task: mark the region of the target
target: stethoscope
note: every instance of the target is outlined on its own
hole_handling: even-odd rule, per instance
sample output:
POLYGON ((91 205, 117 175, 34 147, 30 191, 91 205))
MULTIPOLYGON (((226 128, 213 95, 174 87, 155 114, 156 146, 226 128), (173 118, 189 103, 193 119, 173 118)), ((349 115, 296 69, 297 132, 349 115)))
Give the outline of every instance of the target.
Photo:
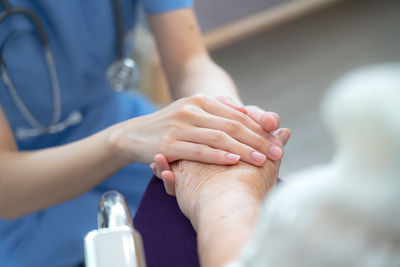
MULTIPOLYGON (((32 23, 42 45, 44 52, 45 61, 49 72, 53 97, 53 116, 51 122, 47 125, 41 124, 24 103, 17 92, 8 72, 4 61, 3 54, 4 48, 8 42, 21 35, 26 32, 17 32, 8 36, 0 47, 0 67, 3 81, 8 89, 11 97, 18 109, 26 120, 30 124, 31 128, 16 128, 16 139, 22 140, 48 133, 56 133, 62 131, 70 126, 78 124, 82 121, 82 114, 77 110, 71 112, 65 120, 61 121, 61 91, 55 64, 53 54, 50 48, 49 41, 44 28, 39 18, 30 9, 23 7, 12 7, 8 0, 0 0, 0 2, 4 9, 0 14, 0 24, 6 19, 11 16, 17 14, 23 15, 29 18, 32 23)), ((135 61, 128 57, 124 57, 123 48, 123 34, 122 17, 120 9, 119 0, 113 0, 113 7, 115 22, 115 26, 117 45, 118 60, 112 63, 107 70, 106 75, 111 85, 115 90, 120 91, 130 89, 134 89, 139 78, 139 72, 135 61)))

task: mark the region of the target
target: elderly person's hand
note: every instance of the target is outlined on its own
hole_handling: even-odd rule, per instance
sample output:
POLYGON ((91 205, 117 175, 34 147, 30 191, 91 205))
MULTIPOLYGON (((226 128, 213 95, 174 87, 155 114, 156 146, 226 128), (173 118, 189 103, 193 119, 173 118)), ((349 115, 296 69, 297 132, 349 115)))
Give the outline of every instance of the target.
MULTIPOLYGON (((277 181, 280 161, 267 161, 263 167, 256 167, 242 162, 233 166, 217 166, 188 161, 180 161, 171 165, 172 169, 175 174, 175 190, 178 203, 181 210, 190 220, 198 235, 198 245, 201 264, 205 266, 220 266, 235 259, 250 236, 255 222, 258 217, 261 203, 264 196, 277 181)), ((280 129, 275 134, 282 144, 286 143, 290 135, 289 129, 280 129)))
POLYGON ((261 202, 266 193, 276 184, 279 170, 280 161, 269 161, 261 168, 252 166, 246 163, 240 162, 236 165, 232 166, 221 166, 189 161, 179 161, 171 165, 172 169, 176 176, 175 192, 178 203, 181 210, 191 221, 195 229, 198 229, 199 212, 203 209, 200 207, 210 204, 215 205, 222 199, 233 199, 242 194, 251 195, 252 200, 256 200, 261 202))

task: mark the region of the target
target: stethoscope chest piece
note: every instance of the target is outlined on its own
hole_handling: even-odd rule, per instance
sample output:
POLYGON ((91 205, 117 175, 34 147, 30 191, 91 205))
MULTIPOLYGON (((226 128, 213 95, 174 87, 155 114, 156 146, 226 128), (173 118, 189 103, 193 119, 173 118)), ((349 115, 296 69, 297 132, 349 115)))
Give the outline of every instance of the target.
POLYGON ((106 75, 110 83, 111 87, 118 91, 129 90, 137 90, 140 86, 140 72, 138 67, 135 61, 130 58, 126 57, 118 60, 111 64, 107 70, 106 75))

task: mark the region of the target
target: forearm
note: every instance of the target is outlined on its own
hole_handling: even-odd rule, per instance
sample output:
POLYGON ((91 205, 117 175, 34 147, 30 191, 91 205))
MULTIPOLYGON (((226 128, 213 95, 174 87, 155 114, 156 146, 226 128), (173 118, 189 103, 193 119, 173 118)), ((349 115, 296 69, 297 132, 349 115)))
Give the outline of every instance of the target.
POLYGON ((189 9, 182 9, 148 17, 150 25, 156 39, 158 47, 171 92, 175 99, 190 96, 197 93, 203 93, 212 96, 220 96, 224 95, 229 96, 238 102, 239 98, 234 85, 230 76, 212 61, 203 43, 201 31, 196 20, 193 10, 189 9))
POLYGON ((196 94, 197 93, 203 93, 212 96, 230 96, 236 103, 241 103, 235 84, 231 78, 221 67, 216 64, 206 55, 198 55, 192 57, 186 64, 184 69, 182 70, 182 74, 176 80, 171 88, 174 97, 179 98, 196 94))
POLYGON ((66 201, 83 193, 100 183, 123 166, 124 164, 114 156, 113 152, 108 143, 109 134, 107 130, 82 140, 63 146, 29 152, 7 151, 0 152, 0 217, 12 218, 66 201))
POLYGON ((190 220, 198 235, 198 246, 200 259, 202 266, 221 266, 232 261, 237 258, 242 248, 249 238, 258 216, 262 200, 270 188, 276 183, 279 163, 269 161, 261 168, 255 167, 245 163, 241 162, 233 166, 218 166, 186 161, 181 161, 171 166, 176 176, 176 194, 179 205, 182 211, 190 220))
POLYGON ((236 190, 237 191, 225 192, 222 197, 218 197, 213 203, 205 204, 199 208, 200 212, 198 221, 197 238, 200 261, 202 266, 222 266, 233 261, 239 257, 240 253, 252 234, 256 221, 259 215, 261 201, 255 198, 250 191, 236 190))

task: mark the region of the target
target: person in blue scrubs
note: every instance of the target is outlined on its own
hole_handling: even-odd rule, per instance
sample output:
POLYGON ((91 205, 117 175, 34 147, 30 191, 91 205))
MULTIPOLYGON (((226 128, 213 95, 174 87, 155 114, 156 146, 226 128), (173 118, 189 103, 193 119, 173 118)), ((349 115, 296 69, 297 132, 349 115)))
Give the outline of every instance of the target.
MULTIPOLYGON (((234 84, 228 74, 212 61, 203 45, 190 0, 130 0, 120 1, 124 34, 134 26, 138 4, 143 7, 148 16, 150 25, 156 39, 171 91, 176 101, 157 112, 154 105, 142 95, 115 91, 110 87, 105 74, 109 65, 118 58, 112 1, 81 0, 14 0, 10 5, 27 7, 39 17, 48 36, 59 80, 61 105, 60 122, 65 122, 63 129, 25 136, 18 135, 19 130, 32 128, 17 103, 3 75, 0 84, 0 266, 77 266, 83 261, 82 242, 86 233, 96 228, 97 206, 101 194, 108 190, 119 190, 126 198, 134 214, 152 173, 148 165, 157 153, 162 153, 170 162, 183 159, 226 165, 236 164, 239 159, 261 167, 267 159, 278 160, 283 154, 270 132, 279 127, 279 117, 274 113, 264 111, 254 106, 242 107, 234 84)), ((54 111, 54 98, 49 70, 45 60, 43 47, 31 22, 27 17, 16 15, 8 18, 0 24, 0 45, 5 67, 20 98, 41 125, 50 125, 54 111)))

